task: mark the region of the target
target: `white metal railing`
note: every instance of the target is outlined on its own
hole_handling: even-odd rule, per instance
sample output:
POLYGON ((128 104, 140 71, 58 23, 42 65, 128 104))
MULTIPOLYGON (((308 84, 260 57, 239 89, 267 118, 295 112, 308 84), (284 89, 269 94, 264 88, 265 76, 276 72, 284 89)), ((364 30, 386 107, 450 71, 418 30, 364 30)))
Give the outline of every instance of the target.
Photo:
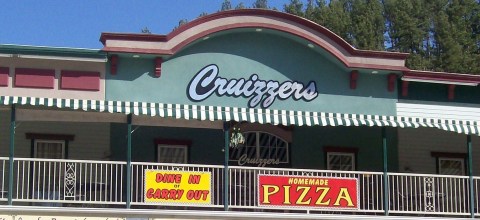
POLYGON ((389 200, 391 213, 405 213, 428 214, 457 215, 470 215, 469 182, 469 176, 437 175, 419 174, 403 173, 388 173, 389 185, 389 200))
POLYGON ((480 177, 473 177, 473 183, 474 205, 475 215, 478 216, 480 215, 480 177))
MULTIPOLYGON (((216 165, 203 165, 181 164, 170 164, 154 163, 132 162, 132 192, 131 190, 132 205, 155 205, 155 204, 145 202, 144 194, 145 186, 144 174, 145 170, 149 169, 153 169, 167 171, 183 171, 206 172, 210 172, 212 185, 211 194, 212 204, 202 206, 215 207, 223 207, 224 167, 216 165)), ((161 204, 156 204, 156 205, 169 206, 188 206, 192 204, 184 204, 164 203, 161 204)))
POLYGON ((105 161, 69 160, 49 159, 22 158, 14 158, 14 177, 13 200, 16 202, 33 202, 37 205, 60 206, 60 203, 69 203, 73 204, 77 203, 88 204, 124 204, 123 194, 125 162, 105 161))
MULTIPOLYGON (((26 201, 28 205, 66 206, 71 205, 126 205, 126 162, 106 161, 64 160, 24 158, 15 158, 13 169, 13 201, 18 204, 26 201)), ((203 207, 222 208, 225 204, 224 187, 228 187, 228 206, 235 210, 292 209, 310 212, 331 212, 331 210, 300 207, 278 208, 259 206, 258 201, 259 192, 258 187, 258 174, 315 177, 344 177, 357 179, 358 186, 359 208, 355 210, 339 210, 343 212, 355 212, 380 214, 384 212, 384 191, 383 172, 345 171, 296 169, 267 168, 261 167, 229 167, 229 183, 224 185, 224 167, 216 165, 170 164, 132 162, 131 169, 132 174, 131 185, 131 204, 142 206, 146 208, 169 206, 192 206, 188 204, 154 204, 146 202, 144 197, 145 183, 144 175, 146 169, 156 169, 166 171, 183 171, 210 172, 212 181, 211 196, 212 200, 211 204, 199 205, 203 207)), ((465 176, 435 175, 403 173, 388 173, 388 209, 391 214, 452 215, 466 216, 470 214, 470 191, 469 178, 465 176)), ((0 200, 4 205, 8 195, 8 158, 0 157, 0 200)), ((480 216, 480 177, 474 177, 473 181, 474 209, 475 215, 480 216)))
MULTIPOLYGON (((383 173, 377 172, 340 171, 324 170, 290 169, 267 168, 261 167, 230 167, 229 177, 230 181, 229 188, 230 195, 229 200, 229 207, 234 208, 267 209, 264 207, 258 207, 258 189, 257 176, 260 174, 297 176, 320 177, 339 177, 356 178, 358 181, 359 189, 359 204, 360 206, 358 210, 348 210, 348 212, 383 212, 383 173)), ((289 209, 284 207, 278 207, 278 209, 289 209)), ((274 208, 268 207, 269 210, 274 208)), ((322 209, 317 210, 322 211, 322 209)))
POLYGON ((0 201, 5 201, 7 200, 8 192, 8 172, 9 158, 5 157, 0 157, 0 201))

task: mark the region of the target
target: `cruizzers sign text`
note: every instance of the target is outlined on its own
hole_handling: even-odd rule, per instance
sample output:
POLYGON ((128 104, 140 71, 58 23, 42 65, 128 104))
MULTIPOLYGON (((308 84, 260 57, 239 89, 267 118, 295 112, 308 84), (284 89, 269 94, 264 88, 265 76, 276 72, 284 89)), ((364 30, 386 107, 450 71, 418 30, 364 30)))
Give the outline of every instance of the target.
POLYGON ((285 100, 291 97, 295 100, 299 100, 310 101, 316 98, 318 94, 315 82, 311 81, 305 86, 303 83, 294 81, 288 81, 280 82, 273 80, 261 80, 257 74, 253 74, 247 79, 242 78, 238 79, 227 79, 219 76, 219 70, 218 66, 214 64, 210 64, 201 69, 193 78, 190 82, 187 89, 187 95, 192 101, 199 102, 204 100, 211 96, 214 93, 219 96, 239 97, 250 98, 247 105, 251 108, 257 107, 259 104, 261 108, 267 108, 272 105, 275 99, 285 100))

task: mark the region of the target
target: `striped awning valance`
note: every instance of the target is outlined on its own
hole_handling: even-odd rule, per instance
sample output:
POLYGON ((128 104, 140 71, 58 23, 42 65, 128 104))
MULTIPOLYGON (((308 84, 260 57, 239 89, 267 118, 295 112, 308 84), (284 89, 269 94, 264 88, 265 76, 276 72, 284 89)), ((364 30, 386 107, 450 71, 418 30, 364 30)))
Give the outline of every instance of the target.
POLYGON ((332 113, 301 111, 244 108, 213 106, 174 104, 138 102, 111 101, 68 99, 26 97, 8 96, 0 96, 0 103, 4 105, 9 105, 13 104, 22 105, 54 107, 59 108, 81 109, 85 111, 92 111, 166 117, 181 119, 208 120, 235 121, 239 122, 244 121, 254 123, 281 125, 310 126, 379 126, 402 127, 430 127, 459 133, 480 135, 480 129, 479 122, 466 120, 452 120, 428 118, 422 118, 372 115, 354 114, 332 113))

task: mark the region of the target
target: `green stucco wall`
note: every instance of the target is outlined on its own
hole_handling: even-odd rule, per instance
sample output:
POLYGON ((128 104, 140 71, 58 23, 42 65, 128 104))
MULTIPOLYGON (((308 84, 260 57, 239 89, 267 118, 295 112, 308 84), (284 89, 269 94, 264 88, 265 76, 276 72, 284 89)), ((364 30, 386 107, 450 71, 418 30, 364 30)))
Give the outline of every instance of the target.
MULTIPOLYGON (((323 147, 346 147, 358 149, 357 160, 357 166, 356 170, 365 171, 383 171, 383 161, 381 128, 377 127, 346 127, 340 126, 338 127, 296 127, 293 134, 293 143, 291 147, 292 155, 291 155, 293 167, 297 168, 320 169, 326 169, 326 154, 323 147)), ((396 128, 387 128, 387 132, 388 164, 389 170, 394 172, 398 170, 398 149, 397 151, 398 142, 396 128)))
MULTIPOLYGON (((224 159, 224 155, 222 151, 224 144, 223 132, 221 130, 205 129, 178 128, 141 126, 137 128, 134 125, 135 130, 132 134, 132 161, 151 162, 155 162, 156 158, 155 151, 156 146, 154 140, 158 138, 163 139, 184 140, 191 141, 192 144, 189 149, 189 162, 195 164, 214 164, 219 165, 223 164, 224 159)), ((112 159, 124 161, 126 159, 127 135, 127 126, 124 124, 111 123, 111 137, 112 159)))
POLYGON ((397 98, 397 92, 387 92, 387 76, 380 74, 376 75, 363 73, 359 76, 357 89, 353 90, 349 88, 349 70, 337 63, 331 62, 332 56, 319 48, 312 49, 297 41, 276 34, 251 32, 219 35, 193 44, 163 62, 161 77, 157 78, 153 76, 154 65, 153 59, 122 56, 119 61, 118 70, 116 75, 107 74, 106 87, 106 100, 139 101, 169 103, 247 107, 249 98, 218 96, 214 95, 201 102, 193 102, 186 96, 188 84, 196 73, 209 64, 216 64, 219 68, 219 76, 229 79, 249 78, 251 74, 258 74, 259 78, 265 80, 276 80, 281 83, 285 81, 297 81, 302 83, 306 86, 310 81, 315 81, 319 95, 314 101, 307 102, 303 100, 295 101, 291 98, 284 100, 277 99, 269 109, 278 109, 348 113, 355 113, 389 115, 395 115, 396 111, 395 105, 397 98))
MULTIPOLYGON (((427 83, 415 82, 409 82, 408 89, 408 96, 405 97, 401 96, 401 91, 398 93, 400 94, 399 99, 414 100, 430 101, 441 102, 450 102, 465 103, 480 104, 480 87, 476 86, 465 86, 457 85, 455 88, 455 95, 454 100, 448 100, 448 85, 444 84, 427 83)), ((401 85, 399 89, 402 89, 401 85)))

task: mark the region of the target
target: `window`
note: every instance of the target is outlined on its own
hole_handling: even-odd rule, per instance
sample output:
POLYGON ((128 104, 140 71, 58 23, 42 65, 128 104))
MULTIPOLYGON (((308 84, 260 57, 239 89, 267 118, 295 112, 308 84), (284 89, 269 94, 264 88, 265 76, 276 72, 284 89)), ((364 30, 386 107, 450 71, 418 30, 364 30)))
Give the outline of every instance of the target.
POLYGON ((162 163, 173 163, 188 164, 188 156, 189 146, 191 146, 191 141, 185 140, 180 140, 160 139, 155 139, 156 149, 156 161, 162 163))
POLYGON ((62 134, 48 134, 30 133, 26 133, 26 138, 31 140, 31 157, 36 158, 59 159, 64 159, 68 158, 68 147, 69 141, 74 141, 74 135, 62 134))
POLYGON ((356 157, 358 150, 357 148, 343 147, 324 147, 324 151, 326 154, 326 165, 327 169, 332 170, 355 171, 356 169, 356 157))
POLYGON ((465 175, 465 170, 464 159, 454 158, 438 158, 438 168, 439 174, 450 175, 465 175))
POLYGON ((463 153, 441 152, 431 152, 431 156, 436 158, 436 162, 437 172, 438 174, 447 175, 464 175, 466 174, 465 159, 467 158, 467 154, 463 153))
POLYGON ((289 164, 289 146, 288 142, 272 134, 264 132, 254 131, 256 132, 244 132, 243 134, 245 138, 245 143, 242 145, 234 148, 230 148, 230 161, 236 163, 235 165, 258 166, 274 166, 282 164, 289 164))
POLYGON ((335 170, 354 171, 355 169, 355 154, 353 153, 346 153, 328 152, 327 155, 327 169, 331 170, 335 170))
POLYGON ((188 146, 184 145, 167 145, 159 144, 158 147, 157 161, 161 163, 180 163, 185 164, 189 161, 187 161, 188 150, 188 146))
POLYGON ((35 140, 34 149, 34 157, 37 158, 60 159, 64 159, 65 157, 65 141, 45 140, 35 140))

